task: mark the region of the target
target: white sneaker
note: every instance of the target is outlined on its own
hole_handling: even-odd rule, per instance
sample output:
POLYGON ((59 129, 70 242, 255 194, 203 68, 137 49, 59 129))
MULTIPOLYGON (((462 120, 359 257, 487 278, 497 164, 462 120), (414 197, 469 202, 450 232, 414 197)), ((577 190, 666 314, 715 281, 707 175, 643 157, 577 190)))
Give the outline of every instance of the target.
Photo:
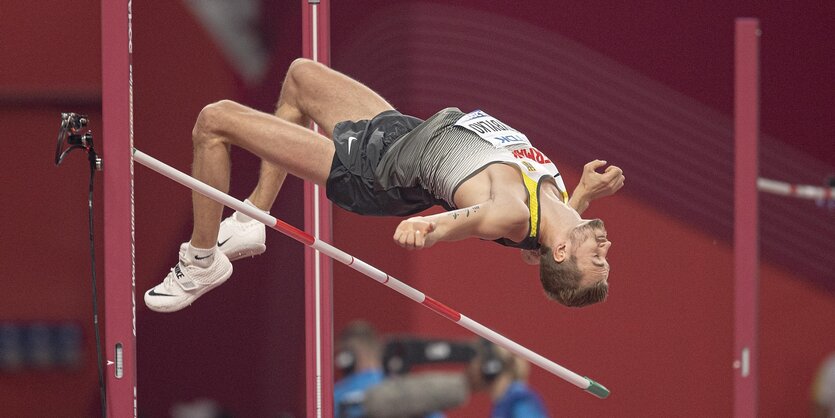
POLYGON ((221 222, 217 242, 218 249, 221 251, 232 261, 247 257, 251 257, 265 253, 266 228, 264 224, 256 220, 252 219, 247 222, 242 222, 237 219, 238 211, 221 222))
POLYGON ((145 293, 144 300, 149 309, 159 312, 173 312, 185 308, 202 295, 225 282, 232 275, 232 265, 227 256, 218 250, 214 256, 214 261, 208 268, 201 268, 196 266, 183 264, 182 256, 178 263, 165 278, 162 283, 152 288, 145 293))
MULTIPOLYGON (((256 220, 252 220, 248 222, 242 222, 236 219, 237 210, 235 213, 221 222, 218 237, 218 249, 222 252, 232 261, 247 257, 253 257, 261 254, 265 252, 266 226, 262 223, 256 220)), ((187 241, 182 243, 179 249, 180 258, 184 257, 190 243, 187 241)))

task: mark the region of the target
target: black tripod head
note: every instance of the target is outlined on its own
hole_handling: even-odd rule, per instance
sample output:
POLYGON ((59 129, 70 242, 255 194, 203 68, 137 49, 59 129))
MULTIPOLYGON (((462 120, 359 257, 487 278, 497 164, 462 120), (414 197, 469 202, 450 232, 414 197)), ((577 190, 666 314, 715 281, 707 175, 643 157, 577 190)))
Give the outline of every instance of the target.
POLYGON ((91 169, 102 171, 102 158, 96 154, 93 145, 93 133, 88 127, 88 119, 86 115, 81 115, 74 113, 61 113, 61 127, 58 134, 56 151, 55 156, 55 163, 57 167, 69 153, 76 149, 84 149, 87 154, 91 169))

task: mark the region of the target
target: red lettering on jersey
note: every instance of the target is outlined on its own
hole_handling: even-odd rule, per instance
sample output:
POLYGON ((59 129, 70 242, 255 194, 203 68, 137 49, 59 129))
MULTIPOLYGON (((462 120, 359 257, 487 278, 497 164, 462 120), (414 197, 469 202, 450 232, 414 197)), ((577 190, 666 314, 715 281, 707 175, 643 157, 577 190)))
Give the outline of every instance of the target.
POLYGON ((513 154, 515 158, 525 159, 529 159, 541 164, 548 164, 552 162, 543 154, 535 148, 527 148, 525 149, 517 150, 513 150, 513 154))

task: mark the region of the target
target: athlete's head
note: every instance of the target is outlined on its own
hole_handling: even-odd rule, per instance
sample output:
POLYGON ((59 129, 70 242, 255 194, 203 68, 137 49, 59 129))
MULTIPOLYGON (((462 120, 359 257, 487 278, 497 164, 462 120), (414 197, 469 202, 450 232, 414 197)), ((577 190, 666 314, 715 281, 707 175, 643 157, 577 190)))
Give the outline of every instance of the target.
POLYGON ((547 296, 564 305, 571 307, 580 307, 604 301, 608 293, 608 277, 610 268, 606 256, 611 243, 607 238, 603 222, 597 218, 580 224, 571 230, 568 240, 554 249, 543 245, 540 249, 540 279, 547 296))

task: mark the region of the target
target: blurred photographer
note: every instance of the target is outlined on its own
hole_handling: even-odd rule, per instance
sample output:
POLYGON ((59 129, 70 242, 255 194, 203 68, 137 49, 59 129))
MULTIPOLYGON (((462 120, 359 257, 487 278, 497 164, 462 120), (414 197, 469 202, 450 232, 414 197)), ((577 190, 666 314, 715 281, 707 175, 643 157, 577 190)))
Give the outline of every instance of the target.
POLYGON ((342 372, 343 378, 334 384, 334 413, 336 418, 353 418, 366 416, 362 402, 367 390, 383 381, 384 375, 381 361, 382 349, 376 332, 370 324, 364 321, 353 321, 343 329, 338 338, 336 343, 335 366, 342 372))
POLYGON ((383 369, 382 343, 373 327, 367 322, 358 320, 350 323, 340 334, 336 343, 335 366, 342 372, 343 378, 334 384, 334 414, 336 418, 381 417, 412 417, 443 418, 444 414, 430 411, 442 409, 466 400, 466 396, 459 387, 467 386, 465 381, 462 377, 459 384, 448 376, 440 376, 425 374, 392 377, 386 375, 383 369), (434 390, 426 390, 427 386, 434 386, 434 390), (438 390, 444 392, 439 396, 438 390))
POLYGON ((467 368, 467 372, 470 388, 473 392, 481 390, 487 391, 493 402, 490 418, 546 418, 548 415, 541 397, 526 384, 531 367, 528 362, 512 354, 507 350, 481 338, 476 345, 476 355, 467 368))

